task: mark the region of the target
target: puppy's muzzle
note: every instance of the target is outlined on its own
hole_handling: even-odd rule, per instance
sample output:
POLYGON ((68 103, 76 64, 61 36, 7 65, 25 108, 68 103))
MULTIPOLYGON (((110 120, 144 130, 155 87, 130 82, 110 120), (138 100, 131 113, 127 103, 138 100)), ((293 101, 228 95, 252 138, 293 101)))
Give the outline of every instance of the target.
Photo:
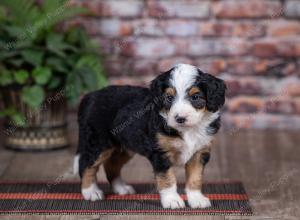
POLYGON ((186 121, 186 117, 181 117, 183 116, 176 115, 175 117, 175 121, 179 124, 184 124, 186 121))

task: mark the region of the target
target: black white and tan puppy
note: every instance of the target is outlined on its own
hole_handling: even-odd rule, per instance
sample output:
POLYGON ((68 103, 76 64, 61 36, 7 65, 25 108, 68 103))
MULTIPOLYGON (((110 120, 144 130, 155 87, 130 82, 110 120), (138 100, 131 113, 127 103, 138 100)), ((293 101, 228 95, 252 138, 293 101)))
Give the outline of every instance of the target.
POLYGON ((87 200, 95 201, 103 199, 104 195, 96 183, 96 174, 100 165, 104 166, 107 178, 116 194, 135 194, 133 187, 125 183, 121 177, 121 168, 136 153, 145 156, 150 162, 154 170, 157 187, 160 195, 161 203, 164 208, 181 208, 186 205, 177 192, 176 179, 174 173, 175 166, 184 166, 186 171, 186 191, 189 206, 193 208, 205 208, 211 205, 209 199, 202 194, 201 190, 203 170, 210 157, 210 145, 213 138, 220 126, 220 115, 219 110, 224 104, 226 86, 222 80, 203 72, 196 67, 185 64, 179 64, 170 70, 161 74, 151 82, 150 89, 146 88, 129 86, 110 86, 99 91, 93 92, 85 96, 80 105, 78 118, 79 126, 79 144, 74 163, 74 170, 78 171, 82 180, 82 195, 87 200))

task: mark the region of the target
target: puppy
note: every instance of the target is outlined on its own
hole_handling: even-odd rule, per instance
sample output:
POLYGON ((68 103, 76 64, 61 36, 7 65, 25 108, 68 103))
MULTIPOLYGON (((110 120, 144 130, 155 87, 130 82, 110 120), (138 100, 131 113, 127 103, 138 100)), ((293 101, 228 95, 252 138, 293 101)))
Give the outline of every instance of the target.
POLYGON ((124 164, 130 160, 135 153, 145 156, 150 162, 153 168, 162 206, 166 208, 182 208, 186 205, 177 192, 176 179, 174 173, 174 166, 184 166, 186 173, 186 193, 189 206, 193 208, 205 208, 211 206, 209 199, 203 195, 201 191, 203 170, 210 157, 210 144, 220 127, 220 117, 219 110, 224 104, 226 86, 222 80, 201 71, 196 67, 185 64, 180 64, 160 75, 151 82, 150 89, 130 86, 110 86, 99 91, 93 92, 85 96, 80 104, 78 117, 79 127, 79 144, 74 163, 74 170, 79 172, 82 182, 82 195, 87 200, 96 201, 104 198, 103 192, 97 187, 96 174, 100 165, 103 165, 107 178, 111 185, 114 193, 121 194, 135 194, 133 187, 125 183, 121 177, 121 170, 124 164))

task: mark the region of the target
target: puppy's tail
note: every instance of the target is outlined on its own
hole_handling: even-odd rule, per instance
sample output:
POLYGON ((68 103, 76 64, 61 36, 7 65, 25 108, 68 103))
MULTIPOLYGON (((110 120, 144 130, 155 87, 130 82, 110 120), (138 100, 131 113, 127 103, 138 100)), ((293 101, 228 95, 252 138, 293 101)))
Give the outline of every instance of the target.
POLYGON ((74 157, 73 166, 73 174, 75 175, 79 175, 79 166, 80 154, 78 154, 74 157))

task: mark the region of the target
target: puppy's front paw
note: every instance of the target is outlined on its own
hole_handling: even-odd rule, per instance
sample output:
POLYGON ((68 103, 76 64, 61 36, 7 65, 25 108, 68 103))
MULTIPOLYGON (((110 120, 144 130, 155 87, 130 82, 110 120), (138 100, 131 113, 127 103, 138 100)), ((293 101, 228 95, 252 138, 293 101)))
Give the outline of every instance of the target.
POLYGON ((185 206, 185 204, 181 197, 180 197, 178 193, 174 193, 170 194, 167 194, 161 195, 161 203, 164 209, 165 208, 172 208, 170 209, 184 208, 185 206))
POLYGON ((200 190, 188 190, 188 189, 186 190, 187 194, 188 203, 191 208, 206 208, 211 207, 211 203, 209 199, 202 194, 200 190))
POLYGON ((86 188, 84 188, 80 191, 82 191, 82 196, 83 196, 85 200, 95 201, 104 199, 104 195, 103 193, 98 187, 96 183, 93 183, 90 187, 86 188))
POLYGON ((126 184, 121 178, 116 178, 118 179, 115 179, 112 183, 113 192, 120 195, 133 194, 135 194, 136 193, 134 189, 131 185, 126 184))

